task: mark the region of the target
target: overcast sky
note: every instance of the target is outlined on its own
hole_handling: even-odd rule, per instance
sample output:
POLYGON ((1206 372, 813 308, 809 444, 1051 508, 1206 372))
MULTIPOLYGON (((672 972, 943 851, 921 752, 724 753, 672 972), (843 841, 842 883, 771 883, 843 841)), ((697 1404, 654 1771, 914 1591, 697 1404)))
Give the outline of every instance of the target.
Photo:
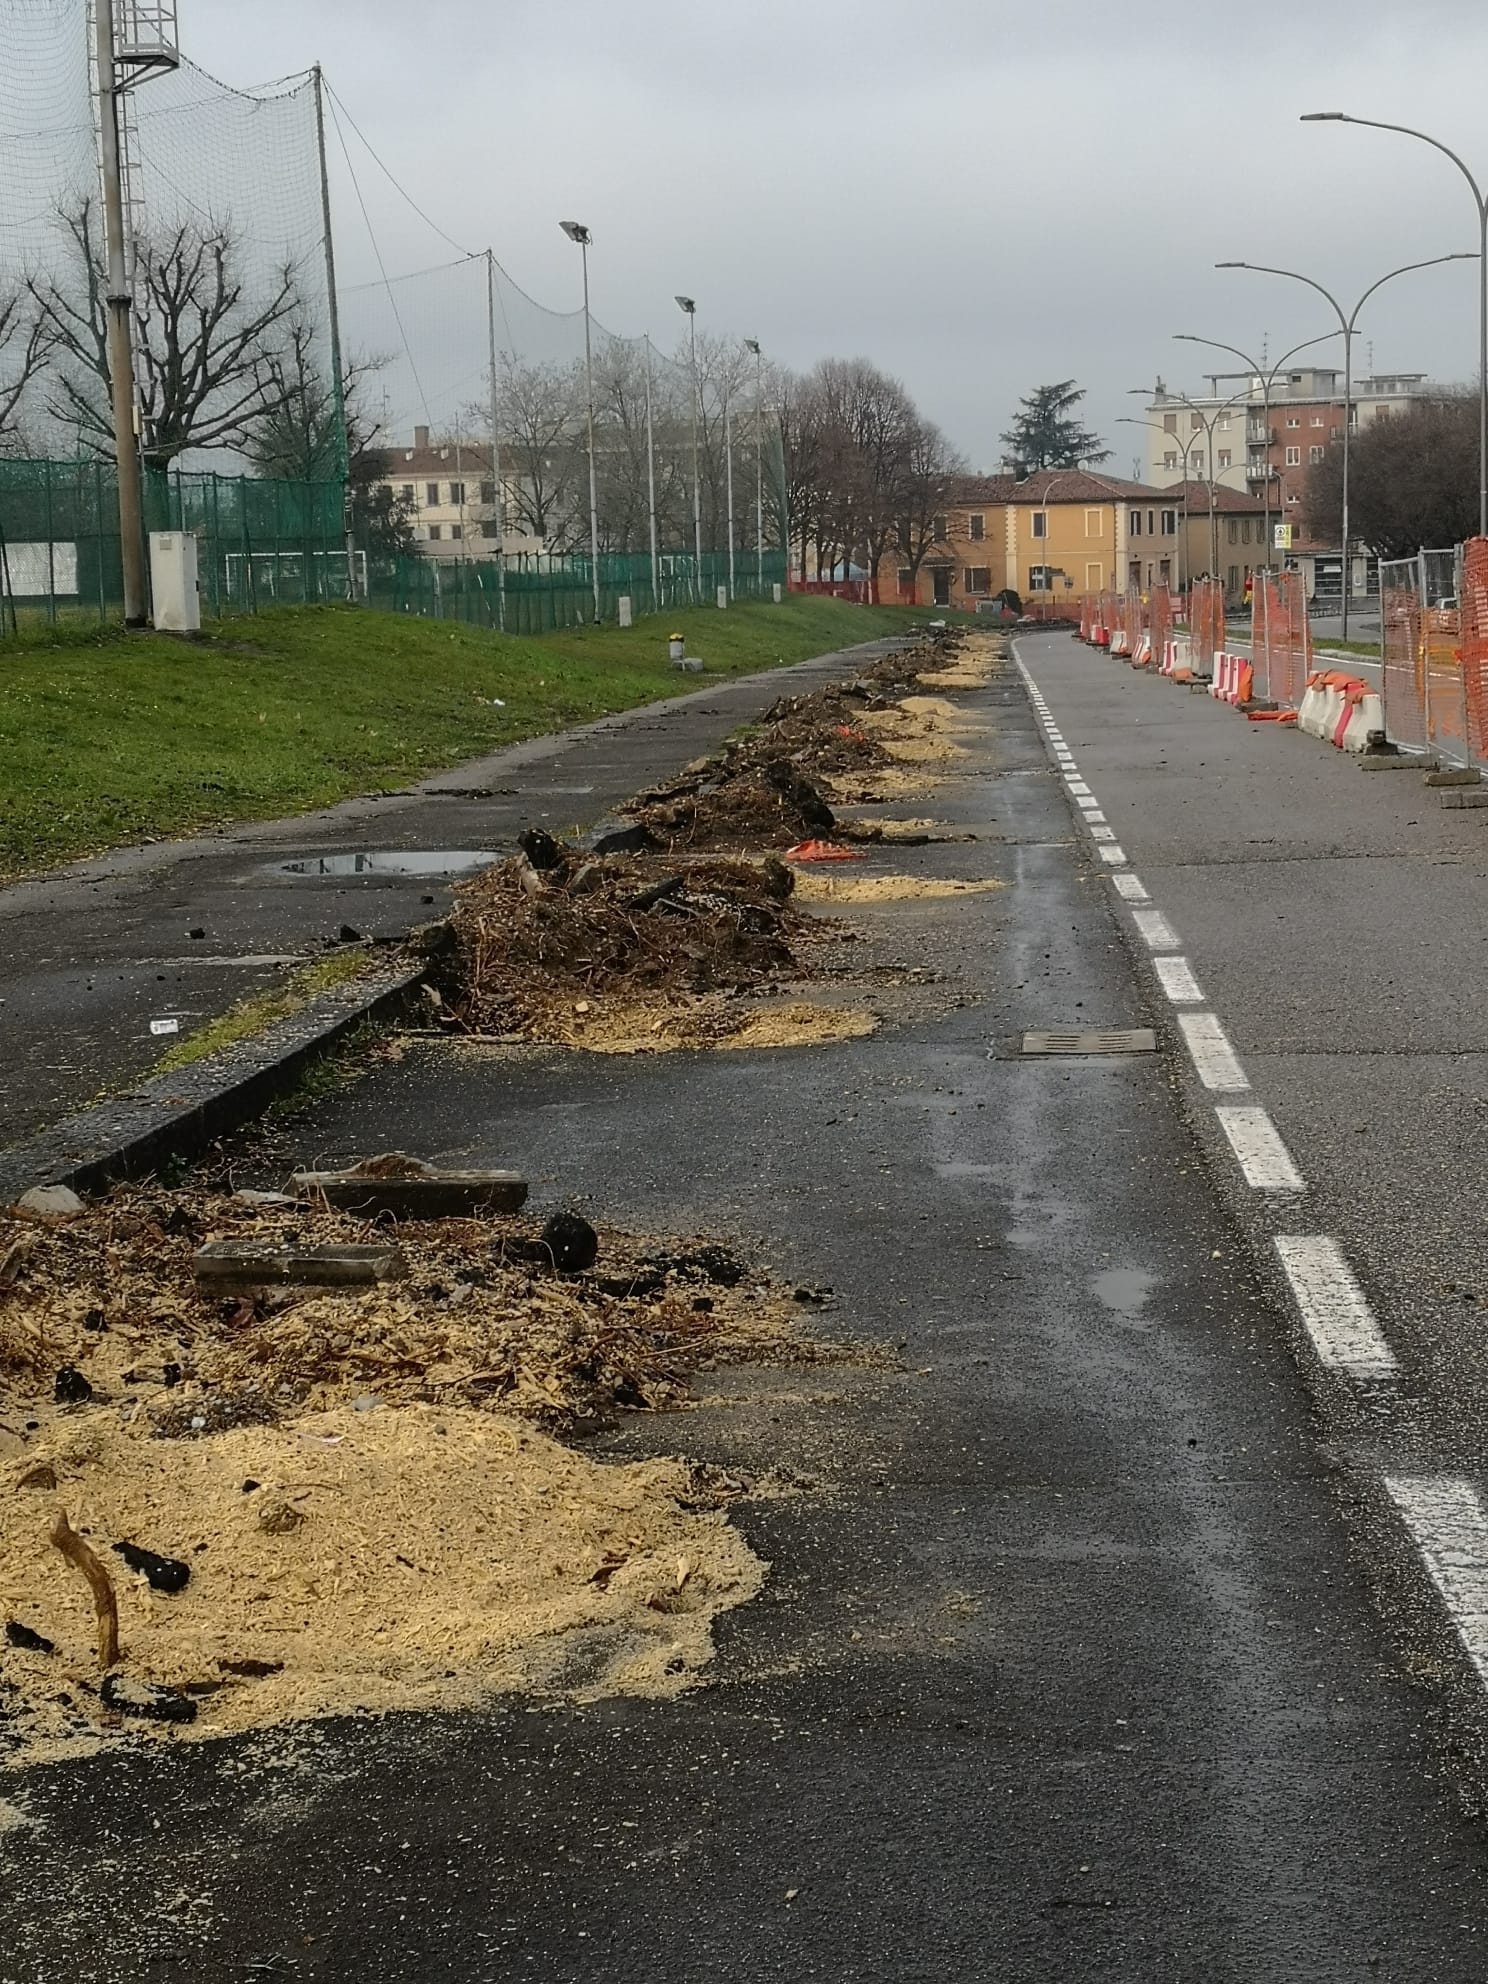
MULTIPOLYGON (((1113 424, 1127 388, 1163 375, 1193 388, 1201 372, 1170 334, 1193 331, 1273 354, 1329 326, 1327 307, 1298 284, 1210 266, 1229 256, 1304 269, 1351 302, 1390 266, 1479 245, 1471 195, 1450 162, 1420 144, 1384 133, 1297 124, 1298 111, 1322 107, 1428 126, 1488 178, 1488 7, 1480 0, 1299 0, 1287 11, 1194 1, 1113 8, 1106 0, 941 0, 929 10, 898 0, 627 0, 515 6, 511 0, 256 0, 249 8, 180 0, 183 47, 223 79, 245 86, 320 61, 348 109, 397 177, 459 243, 494 250, 518 283, 558 309, 578 303, 578 257, 556 228, 568 216, 591 225, 594 310, 613 329, 675 341, 678 289, 698 298, 700 326, 760 337, 770 355, 802 369, 823 355, 865 355, 899 376, 975 465, 994 467, 1013 402, 1035 384, 1072 375, 1089 389, 1088 412, 1128 474, 1144 436, 1113 424)), ((1476 369, 1476 270, 1466 263, 1399 279, 1365 309, 1358 363, 1461 379, 1476 369)), ((356 165, 389 273, 419 269, 449 255, 362 154, 356 165)), ((365 228, 342 169, 336 172, 336 230, 342 284, 376 274, 365 228)))

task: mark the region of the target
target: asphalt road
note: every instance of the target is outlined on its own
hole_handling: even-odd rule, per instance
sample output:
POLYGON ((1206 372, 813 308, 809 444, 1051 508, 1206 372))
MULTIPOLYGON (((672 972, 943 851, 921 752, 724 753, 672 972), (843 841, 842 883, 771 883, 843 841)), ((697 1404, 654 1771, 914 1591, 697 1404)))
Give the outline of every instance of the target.
MULTIPOLYGON (((1450 1754, 1454 1641, 1358 1509, 1363 1461, 1332 1446, 1335 1421, 1242 1201, 1224 1185, 1211 1117, 1097 849, 1075 821, 1015 679, 978 697, 988 734, 933 809, 978 834, 976 844, 895 851, 896 868, 1002 880, 999 893, 853 910, 879 961, 936 962, 959 1004, 834 1049, 607 1061, 521 1048, 457 1060, 431 1045, 321 1103, 295 1127, 300 1144, 328 1158, 384 1148, 528 1168, 537 1205, 571 1203, 655 1230, 712 1231, 839 1295, 824 1326, 905 1344, 902 1374, 733 1372, 712 1404, 678 1418, 637 1418, 605 1445, 616 1456, 676 1450, 744 1469, 783 1465, 814 1479, 807 1493, 739 1504, 736 1517, 774 1568, 761 1600, 724 1620, 712 1686, 671 1703, 497 1704, 488 1714, 321 1725, 282 1736, 38 1769, 0 1789, 0 1984, 84 1973, 115 1979, 640 1980, 664 1984, 757 1980, 1185 1980, 1481 1980, 1485 1841, 1460 1804, 1467 1766, 1450 1754), (1015 1052, 1024 1027, 1158 1026, 1159 1054, 1031 1060, 1015 1052)), ((1054 638, 1025 644, 1034 673, 1074 706, 1083 753, 1128 748, 1120 696, 1176 696, 1054 638)), ((1134 766, 1126 790, 1135 809, 1153 780, 1134 766)))
POLYGON ((345 924, 365 938, 393 940, 442 911, 450 885, 439 875, 322 875, 314 867, 321 857, 379 851, 506 850, 521 823, 537 819, 556 831, 589 824, 662 772, 706 751, 794 686, 842 673, 898 644, 894 638, 775 671, 713 683, 675 698, 497 752, 397 793, 368 794, 315 814, 221 830, 210 836, 120 850, 0 890, 0 1016, 6 1051, 0 1071, 0 1143, 8 1143, 147 1073, 172 1039, 151 1034, 151 1020, 176 1020, 182 1038, 250 992, 278 984, 287 966, 324 955, 345 924), (284 864, 303 860, 312 872, 291 874, 284 864))

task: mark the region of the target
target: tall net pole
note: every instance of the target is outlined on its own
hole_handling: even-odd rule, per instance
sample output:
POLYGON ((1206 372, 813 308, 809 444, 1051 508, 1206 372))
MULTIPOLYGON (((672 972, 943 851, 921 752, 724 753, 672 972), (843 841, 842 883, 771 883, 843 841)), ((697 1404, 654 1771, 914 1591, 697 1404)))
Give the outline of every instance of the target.
POLYGON ((487 249, 485 256, 487 267, 487 321, 489 377, 490 454, 493 483, 498 629, 505 630, 505 577, 504 532, 505 506, 502 478, 500 439, 500 404, 496 315, 497 306, 496 265, 493 250, 487 249))
POLYGON ((117 77, 113 0, 96 0, 96 59, 99 100, 100 160, 104 202, 107 262, 108 363, 117 475, 124 615, 126 626, 143 626, 147 619, 140 459, 134 421, 133 367, 131 345, 131 306, 119 148, 119 89, 117 77))
POLYGON ((659 609, 662 603, 661 590, 661 572, 658 533, 654 438, 652 345, 648 334, 646 340, 645 363, 645 402, 649 533, 653 594, 653 609, 659 609))
POLYGON ((327 290, 335 459, 336 474, 342 485, 345 517, 346 585, 348 600, 357 599, 356 553, 345 398, 345 386, 336 280, 326 147, 322 69, 318 63, 313 66, 315 121, 323 229, 323 250, 327 290))

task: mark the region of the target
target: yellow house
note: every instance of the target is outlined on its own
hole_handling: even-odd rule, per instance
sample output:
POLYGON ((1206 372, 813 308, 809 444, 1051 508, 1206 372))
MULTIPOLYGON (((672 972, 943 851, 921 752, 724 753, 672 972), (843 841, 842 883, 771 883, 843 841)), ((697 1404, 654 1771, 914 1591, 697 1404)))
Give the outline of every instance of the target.
POLYGON ((932 538, 916 570, 905 564, 901 553, 891 554, 878 575, 883 598, 973 610, 979 600, 1010 588, 1024 602, 1124 587, 1139 572, 1142 583, 1179 579, 1179 514, 1171 493, 1081 469, 1037 471, 1021 479, 1008 476, 960 478, 951 486, 944 514, 933 521, 932 538))

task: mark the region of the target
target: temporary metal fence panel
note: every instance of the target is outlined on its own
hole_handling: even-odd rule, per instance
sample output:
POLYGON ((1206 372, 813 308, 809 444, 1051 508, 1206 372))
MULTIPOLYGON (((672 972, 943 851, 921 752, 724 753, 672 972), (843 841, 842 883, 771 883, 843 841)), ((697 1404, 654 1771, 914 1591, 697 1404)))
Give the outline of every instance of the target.
POLYGON ((1460 579, 1460 552, 1453 550, 1423 550, 1420 555, 1422 614, 1421 648, 1428 736, 1432 752, 1454 764, 1465 765, 1474 757, 1469 734, 1469 716, 1461 646, 1460 579))
POLYGON ((1461 671, 1468 740, 1473 761, 1480 765, 1488 764, 1488 538, 1473 537, 1462 546, 1459 567, 1459 587, 1461 671))
POLYGON ((1254 696, 1283 708, 1298 708, 1311 670, 1312 655, 1305 589, 1301 574, 1291 572, 1268 576, 1253 594, 1253 627, 1252 656, 1254 696))
POLYGON ((1153 667, 1161 669, 1165 656, 1167 644, 1172 637, 1175 616, 1173 598, 1166 585, 1154 589, 1151 595, 1149 611, 1153 667))
POLYGON ((1387 734, 1403 750, 1424 752, 1429 746, 1429 724, 1423 640, 1423 583, 1420 556, 1380 562, 1381 662, 1381 696, 1387 734))
POLYGON ((1225 633, 1224 600, 1224 586, 1217 580, 1202 579, 1194 581, 1189 608, 1191 665, 1195 672, 1204 675, 1212 675, 1215 655, 1223 650, 1225 633))

